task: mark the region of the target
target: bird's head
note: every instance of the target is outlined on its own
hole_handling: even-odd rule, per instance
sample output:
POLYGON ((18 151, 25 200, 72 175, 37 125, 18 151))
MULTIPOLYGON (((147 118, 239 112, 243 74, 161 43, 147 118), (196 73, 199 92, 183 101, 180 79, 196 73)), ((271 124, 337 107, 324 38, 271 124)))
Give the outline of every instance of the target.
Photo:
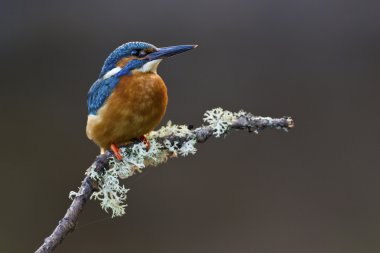
POLYGON ((100 78, 107 78, 115 75, 122 76, 120 75, 130 74, 135 71, 144 72, 156 72, 158 65, 162 59, 185 52, 194 48, 198 45, 181 45, 166 47, 158 48, 151 44, 144 42, 129 42, 122 45, 117 48, 109 55, 104 64, 100 74, 100 78))

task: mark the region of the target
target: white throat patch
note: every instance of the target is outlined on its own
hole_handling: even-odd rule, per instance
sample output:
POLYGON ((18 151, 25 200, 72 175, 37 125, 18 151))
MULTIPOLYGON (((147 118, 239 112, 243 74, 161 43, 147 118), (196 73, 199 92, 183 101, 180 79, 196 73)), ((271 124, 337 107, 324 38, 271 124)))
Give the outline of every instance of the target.
POLYGON ((157 68, 159 64, 162 60, 163 59, 159 59, 151 61, 150 61, 144 64, 141 68, 137 69, 136 70, 136 71, 141 72, 150 72, 157 73, 157 68))

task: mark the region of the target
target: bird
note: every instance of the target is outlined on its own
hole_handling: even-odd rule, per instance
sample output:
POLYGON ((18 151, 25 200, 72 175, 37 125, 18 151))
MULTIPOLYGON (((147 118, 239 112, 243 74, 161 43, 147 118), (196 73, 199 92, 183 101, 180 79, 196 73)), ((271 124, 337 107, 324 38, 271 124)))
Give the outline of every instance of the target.
POLYGON ((93 83, 88 92, 87 101, 88 113, 86 129, 87 137, 100 147, 100 153, 103 154, 106 150, 111 149, 117 160, 123 160, 118 146, 131 142, 137 139, 144 142, 147 150, 149 150, 149 143, 146 138, 145 135, 154 129, 161 121, 165 113, 168 101, 167 88, 163 80, 157 73, 158 64, 164 59, 188 51, 197 47, 197 45, 180 45, 165 47, 157 47, 150 43, 137 41, 126 43, 116 48, 106 59, 100 72, 98 79, 93 83))

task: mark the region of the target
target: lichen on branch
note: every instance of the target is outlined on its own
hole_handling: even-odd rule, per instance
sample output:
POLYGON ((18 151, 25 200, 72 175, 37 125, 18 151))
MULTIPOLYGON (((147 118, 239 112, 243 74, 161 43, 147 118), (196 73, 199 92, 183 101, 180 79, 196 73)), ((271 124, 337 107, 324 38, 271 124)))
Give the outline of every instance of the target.
MULTIPOLYGON (((99 172, 96 163, 86 171, 86 176, 97 183, 97 190, 91 195, 91 199, 99 200, 103 209, 112 212, 112 217, 124 215, 128 190, 120 182, 121 179, 127 178, 133 175, 137 172, 141 172, 146 166, 156 166, 167 161, 170 157, 184 156, 195 154, 197 150, 195 144, 206 141, 210 136, 219 137, 225 136, 232 130, 242 130, 246 129, 250 132, 254 131, 255 133, 266 128, 282 129, 286 131, 290 128, 294 127, 294 123, 290 117, 277 118, 254 116, 250 113, 242 111, 235 113, 219 108, 206 111, 203 119, 206 125, 194 129, 185 125, 174 125, 169 121, 166 126, 161 127, 159 130, 150 132, 146 137, 150 143, 150 149, 146 150, 145 144, 141 142, 136 142, 125 145, 120 148, 122 157, 121 161, 117 161, 110 151, 107 152, 109 165, 107 170, 99 172)), ((70 192, 70 197, 78 196, 77 192, 70 192)))

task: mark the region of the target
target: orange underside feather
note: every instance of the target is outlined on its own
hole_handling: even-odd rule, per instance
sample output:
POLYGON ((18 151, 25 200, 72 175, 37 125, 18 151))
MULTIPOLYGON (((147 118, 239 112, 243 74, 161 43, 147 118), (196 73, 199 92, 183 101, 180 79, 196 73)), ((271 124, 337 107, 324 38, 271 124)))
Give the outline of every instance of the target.
POLYGON ((127 142, 135 138, 138 138, 154 129, 160 122, 165 113, 167 102, 167 89, 161 77, 155 73, 136 73, 130 76, 125 76, 121 77, 120 82, 102 107, 95 116, 89 118, 87 126, 87 133, 89 137, 102 148, 109 148, 111 144, 119 145, 127 142))

